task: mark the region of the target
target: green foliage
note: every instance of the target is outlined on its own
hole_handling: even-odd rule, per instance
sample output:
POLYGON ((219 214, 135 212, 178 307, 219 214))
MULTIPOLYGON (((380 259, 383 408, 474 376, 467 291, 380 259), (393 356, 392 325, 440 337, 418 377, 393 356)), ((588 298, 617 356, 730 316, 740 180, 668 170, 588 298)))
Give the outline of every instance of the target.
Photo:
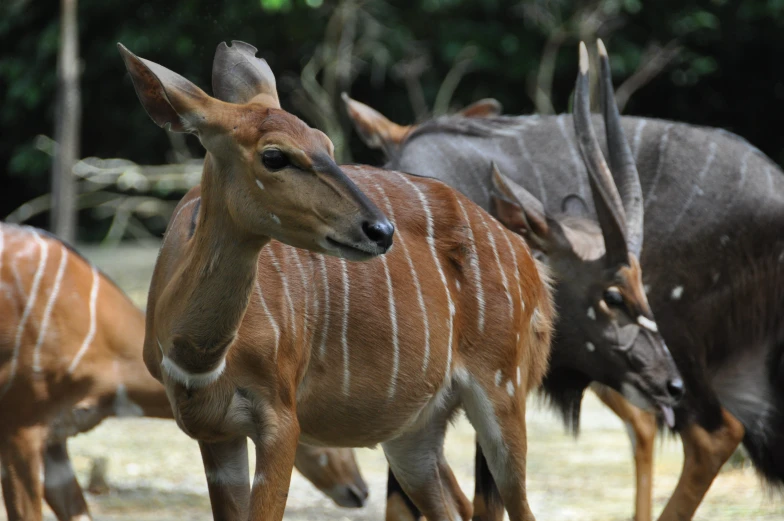
MULTIPOLYGON (((784 71, 778 58, 784 54, 784 0, 734 2, 727 0, 526 0, 416 0, 409 2, 366 0, 358 4, 360 20, 352 40, 339 45, 353 44, 350 75, 338 85, 403 124, 427 115, 411 91, 412 79, 405 76, 418 66, 414 81, 420 90, 425 110, 430 110, 449 71, 470 54, 470 63, 450 100, 453 108, 490 95, 500 100, 508 113, 529 113, 546 100, 555 111, 567 110, 576 68, 576 44, 579 38, 604 37, 612 56, 617 85, 639 68, 650 43, 663 45, 676 39, 682 51, 666 70, 632 96, 625 112, 724 127, 741 134, 781 163, 784 135, 777 130, 784 114, 784 71), (541 76, 542 53, 548 43, 554 47, 551 76, 541 76), (552 79, 546 92, 537 94, 543 77, 552 79)), ((298 113, 315 125, 315 118, 302 109, 300 72, 316 52, 325 52, 322 43, 337 0, 182 0, 178 2, 81 0, 79 10, 83 107, 82 156, 124 157, 139 163, 156 164, 173 159, 167 134, 153 125, 139 105, 114 44, 119 41, 139 55, 171 68, 209 91, 212 54, 219 41, 238 39, 255 44, 276 73, 283 107, 298 113)), ((24 201, 48 191, 49 156, 35 146, 37 134, 52 135, 55 108, 59 2, 52 0, 10 0, 0 4, 0 163, 4 175, 3 186, 14 186, 13 196, 0 204, 3 216, 24 201)), ((336 100, 328 99, 350 141, 353 159, 374 162, 379 158, 357 143, 336 100)), ((187 138, 193 153, 201 154, 197 140, 187 138)), ((83 214, 82 222, 91 227, 100 225, 83 214)), ((324 80, 323 69, 315 79, 324 80)))

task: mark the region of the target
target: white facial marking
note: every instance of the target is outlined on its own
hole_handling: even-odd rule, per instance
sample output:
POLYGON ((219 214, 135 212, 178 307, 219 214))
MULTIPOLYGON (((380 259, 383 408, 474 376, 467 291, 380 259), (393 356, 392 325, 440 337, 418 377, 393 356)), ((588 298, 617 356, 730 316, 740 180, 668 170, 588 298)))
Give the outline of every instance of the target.
POLYGON ((514 395, 515 390, 513 382, 510 379, 506 384, 506 390, 510 397, 513 397, 514 395))
MULTIPOLYGON (((435 264, 446 294, 449 310, 449 317, 447 318, 448 332, 448 344, 447 357, 445 371, 445 379, 448 379, 451 368, 452 354, 453 356, 454 316, 456 311, 455 306, 450 293, 445 274, 439 260, 435 244, 433 217, 425 196, 423 192, 402 173, 397 175, 414 190, 422 206, 426 219, 427 239, 433 260, 435 264)), ((426 358, 429 359, 429 352, 426 352, 426 358)))
POLYGON ((495 384, 497 387, 500 386, 502 379, 502 372, 499 368, 495 374, 495 384))
POLYGON ((592 320, 596 320, 596 315, 595 311, 593 307, 589 307, 587 311, 587 316, 592 320))
POLYGON ((213 383, 221 376, 226 366, 225 357, 215 369, 201 373, 191 373, 183 369, 165 355, 160 341, 158 340, 159 347, 162 355, 162 360, 161 365, 165 372, 175 381, 182 384, 189 389, 196 389, 204 387, 213 383))
POLYGON ((5 386, 0 391, 0 397, 3 397, 11 386, 17 371, 18 359, 23 338, 23 334, 27 323, 34 308, 37 297, 39 287, 45 270, 48 251, 48 243, 42 239, 38 233, 34 231, 33 237, 40 250, 40 254, 29 297, 27 300, 22 316, 17 327, 9 372, 5 386))
POLYGON ((116 417, 140 417, 144 415, 143 409, 129 398, 125 384, 119 384, 116 391, 113 406, 116 417))
POLYGON ((683 294, 684 289, 683 286, 677 286, 672 289, 671 295, 671 299, 674 300, 680 300, 683 294))
POLYGON ((255 180, 258 187, 262 190, 266 189, 265 188, 261 181, 257 179, 255 180))
POLYGON ((472 253, 469 262, 473 276, 477 305, 477 315, 478 329, 480 334, 484 332, 485 312, 484 290, 481 281, 481 273, 478 255, 474 235, 467 212, 462 202, 458 199, 458 204, 461 209, 468 233, 469 242, 472 246, 472 253))
POLYGON ((593 343, 589 342, 586 342, 585 346, 586 348, 589 352, 593 352, 595 351, 595 347, 593 343))
POLYGON ((61 245, 61 256, 54 282, 47 302, 39 329, 39 334, 33 352, 33 370, 38 373, 42 371, 40 359, 40 351, 46 335, 53 307, 59 293, 68 257, 67 248, 61 245))
POLYGON ((637 317, 637 323, 642 327, 654 333, 658 332, 658 328, 657 323, 641 315, 637 317))

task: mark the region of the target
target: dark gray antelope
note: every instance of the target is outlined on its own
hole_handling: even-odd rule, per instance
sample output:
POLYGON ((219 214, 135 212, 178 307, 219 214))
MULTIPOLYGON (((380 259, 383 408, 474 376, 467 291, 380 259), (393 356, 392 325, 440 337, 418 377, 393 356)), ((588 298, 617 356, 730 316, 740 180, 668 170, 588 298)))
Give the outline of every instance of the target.
MULTIPOLYGON (((625 214, 627 226, 642 225, 646 245, 640 252, 643 285, 658 325, 685 380, 685 397, 675 409, 675 429, 681 436, 685 457, 681 478, 659 520, 690 520, 723 464, 742 440, 761 475, 774 484, 784 482, 784 323, 782 311, 784 304, 784 176, 776 165, 746 141, 725 131, 660 120, 617 116, 606 54, 601 58, 608 139, 599 138, 616 175, 636 164, 640 183, 617 183, 622 201, 632 202, 637 210, 625 214), (623 134, 632 138, 627 148, 623 134)), ((638 394, 617 385, 605 355, 612 350, 603 334, 618 320, 633 321, 637 312, 634 292, 618 287, 617 270, 596 261, 602 256, 616 258, 617 233, 608 237, 607 230, 614 218, 591 193, 595 176, 586 176, 586 166, 598 153, 584 136, 578 137, 571 127, 571 115, 472 118, 456 115, 406 127, 394 124, 369 107, 347 99, 358 132, 368 144, 384 150, 390 160, 387 167, 443 179, 519 232, 550 262, 558 282, 557 300, 563 320, 558 324, 551 366, 543 387, 572 429, 578 430, 581 396, 592 381, 604 382, 641 406, 638 394), (507 177, 517 200, 498 196, 488 165, 492 159, 507 177), (586 345, 583 358, 560 356, 573 341, 586 345), (509 201, 520 205, 516 220, 510 221, 509 201)), ((643 446, 650 462, 654 430, 640 431, 635 434, 650 441, 643 446)), ((650 519, 650 504, 641 512, 638 504, 637 520, 650 519)), ((593 116, 593 123, 603 135, 604 122, 593 116)), ((575 124, 586 119, 577 111, 575 124)))

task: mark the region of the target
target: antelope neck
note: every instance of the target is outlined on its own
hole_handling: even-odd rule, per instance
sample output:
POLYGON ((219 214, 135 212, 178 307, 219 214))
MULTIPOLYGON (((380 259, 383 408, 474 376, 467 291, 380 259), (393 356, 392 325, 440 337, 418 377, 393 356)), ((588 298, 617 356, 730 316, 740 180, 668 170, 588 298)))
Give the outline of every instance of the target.
POLYGON ((193 234, 185 251, 182 268, 169 285, 171 289, 169 307, 173 312, 168 332, 171 336, 167 364, 173 363, 186 374, 209 380, 208 376, 223 366, 226 354, 234 340, 249 303, 256 279, 259 253, 271 238, 252 234, 238 225, 227 210, 220 195, 221 183, 214 179, 214 162, 207 156, 203 175, 198 218, 193 234), (177 302, 185 303, 180 307, 177 302))

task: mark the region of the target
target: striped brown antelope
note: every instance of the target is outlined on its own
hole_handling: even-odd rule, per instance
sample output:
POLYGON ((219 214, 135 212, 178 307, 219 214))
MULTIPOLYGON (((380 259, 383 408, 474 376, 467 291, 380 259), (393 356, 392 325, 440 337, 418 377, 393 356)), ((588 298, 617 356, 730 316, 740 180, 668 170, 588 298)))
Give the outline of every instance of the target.
MULTIPOLYGON (((673 420, 673 406, 682 393, 682 383, 658 331, 642 285, 638 259, 643 245, 643 216, 637 172, 632 161, 626 161, 628 146, 618 124, 619 119, 610 82, 606 53, 602 55, 604 77, 602 103, 604 111, 611 168, 607 164, 591 123, 588 92, 587 53, 583 45, 581 49, 580 73, 575 94, 575 130, 589 178, 591 201, 600 213, 598 222, 570 215, 548 216, 539 199, 492 167, 492 211, 505 226, 526 238, 532 248, 544 255, 556 279, 556 302, 565 315, 556 324, 553 358, 556 363, 568 360, 577 367, 590 368, 602 380, 624 392, 629 397, 656 403, 671 425, 673 420), (657 351, 666 362, 637 379, 623 374, 639 363, 638 359, 657 351), (667 385, 653 386, 649 382, 663 382, 667 385)), ((501 519, 504 512, 493 491, 492 481, 478 447, 475 512, 482 519, 501 519)), ((656 426, 650 415, 631 406, 608 386, 597 387, 599 394, 627 419, 650 420, 651 436, 656 426)), ((390 475, 388 491, 388 518, 409 519, 418 517, 418 513, 397 497, 398 486, 390 475)), ((638 461, 638 468, 650 481, 652 461, 638 461)))
POLYGON ((336 166, 328 137, 280 109, 273 74, 250 44, 219 45, 213 67, 214 99, 182 77, 119 46, 140 101, 157 125, 196 133, 207 151, 201 185, 185 195, 170 223, 154 273, 149 300, 144 355, 150 372, 165 384, 180 428, 200 442, 215 518, 281 520, 298 436, 309 443, 348 446, 382 445, 393 470, 415 503, 433 521, 471 518, 471 506, 459 488, 442 452, 448 420, 461 405, 477 430, 512 521, 533 520, 525 492, 525 398, 546 370, 553 311, 548 286, 524 242, 466 199, 440 182, 362 166, 336 166), (247 476, 247 437, 256 444, 257 464, 252 486, 247 476))
MULTIPOLYGON (((640 256, 644 287, 658 326, 683 376, 686 394, 675 411, 676 429, 682 440, 685 457, 679 484, 659 519, 691 519, 722 465, 742 440, 757 470, 771 483, 784 483, 784 393, 780 384, 784 377, 784 299, 780 298, 784 280, 784 238, 784 175, 780 167, 743 139, 723 130, 649 118, 621 117, 620 122, 638 171, 644 206, 645 247, 640 256)), ((587 195, 590 191, 569 114, 557 116, 508 116, 484 118, 443 117, 394 132, 403 139, 382 143, 389 160, 386 167, 441 178, 486 209, 491 209, 492 182, 486 165, 494 159, 507 177, 536 197, 550 220, 575 207, 579 217, 595 221, 597 212, 587 195)), ((594 381, 602 381, 598 365, 570 363, 556 340, 544 387, 576 433, 583 391, 594 381)), ((630 413, 622 413, 632 433, 636 460, 650 463, 653 455, 653 421, 605 388, 613 402, 630 413)), ((650 520, 651 475, 638 468, 637 520, 650 520)), ((361 114, 372 114, 361 123, 360 136, 386 136, 392 123, 368 107, 361 114)), ((607 150, 603 132, 599 132, 600 145, 607 150)), ((593 124, 604 125, 597 116, 593 124)))
MULTIPOLYGON (((8 520, 34 521, 42 519, 42 495, 60 521, 89 520, 89 512, 80 487, 74 476, 66 445, 67 438, 90 429, 109 416, 143 416, 173 418, 164 387, 150 376, 142 360, 144 316, 114 283, 68 246, 41 230, 0 223, 0 299, 3 319, 0 323, 0 436, 0 472, 8 520)), ((360 476, 352 450, 310 447, 299 444, 296 456, 296 468, 340 506, 361 507, 367 496, 367 486, 360 476)))

